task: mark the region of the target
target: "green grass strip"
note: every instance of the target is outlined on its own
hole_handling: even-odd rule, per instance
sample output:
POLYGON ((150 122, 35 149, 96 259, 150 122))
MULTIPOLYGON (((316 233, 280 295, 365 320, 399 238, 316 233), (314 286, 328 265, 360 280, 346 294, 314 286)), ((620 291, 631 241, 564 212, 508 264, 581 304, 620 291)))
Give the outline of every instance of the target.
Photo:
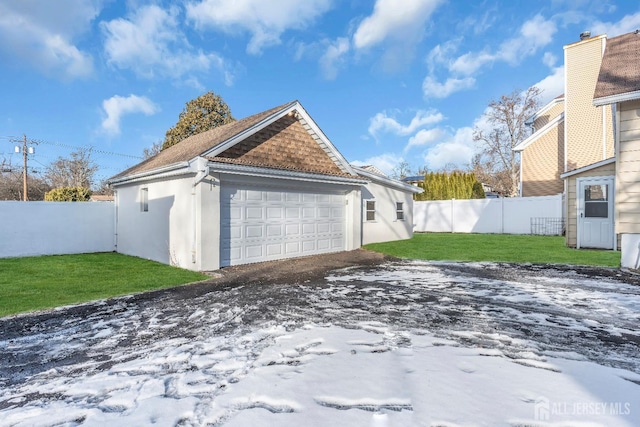
POLYGON ((151 261, 115 253, 96 253, 90 254, 31 257, 0 259, 0 316, 61 306, 174 286, 206 279, 207 276, 191 271, 177 268, 151 261))
POLYGON ((487 234, 427 233, 416 233, 412 239, 366 245, 364 248, 401 258, 428 260, 466 261, 482 261, 543 264, 563 264, 614 267, 620 267, 620 252, 607 250, 592 250, 582 249, 578 250, 566 247, 564 237, 555 236, 509 235, 487 234))

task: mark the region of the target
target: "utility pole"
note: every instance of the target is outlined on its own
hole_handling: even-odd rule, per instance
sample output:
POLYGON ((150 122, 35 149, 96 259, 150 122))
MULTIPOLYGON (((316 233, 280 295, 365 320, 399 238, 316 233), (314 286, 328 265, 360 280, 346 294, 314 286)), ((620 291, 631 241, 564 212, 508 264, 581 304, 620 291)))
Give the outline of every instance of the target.
POLYGON ((23 173, 23 199, 24 201, 28 201, 28 196, 27 173, 27 143, 26 134, 23 134, 23 149, 22 147, 23 155, 23 168, 24 166, 23 173))
MULTIPOLYGON (((28 158, 28 154, 32 154, 35 152, 33 146, 27 146, 27 139, 26 134, 23 134, 23 140, 10 140, 13 142, 22 142, 23 164, 23 201, 28 201, 28 189, 27 178, 28 174, 27 169, 28 158)), ((20 147, 15 145, 15 152, 18 153, 20 152, 20 147)), ((35 143, 35 140, 30 142, 35 143)))

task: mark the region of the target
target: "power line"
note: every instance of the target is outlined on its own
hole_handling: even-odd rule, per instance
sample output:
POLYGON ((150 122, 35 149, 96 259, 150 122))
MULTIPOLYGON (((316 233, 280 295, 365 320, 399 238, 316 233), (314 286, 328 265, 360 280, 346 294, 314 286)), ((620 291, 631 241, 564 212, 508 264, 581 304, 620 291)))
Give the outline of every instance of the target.
POLYGON ((136 156, 128 154, 114 152, 103 150, 96 149, 90 146, 77 146, 58 142, 54 142, 38 139, 30 139, 37 143, 56 146, 69 149, 84 149, 89 150, 94 153, 123 157, 135 159, 143 159, 143 156, 136 156))

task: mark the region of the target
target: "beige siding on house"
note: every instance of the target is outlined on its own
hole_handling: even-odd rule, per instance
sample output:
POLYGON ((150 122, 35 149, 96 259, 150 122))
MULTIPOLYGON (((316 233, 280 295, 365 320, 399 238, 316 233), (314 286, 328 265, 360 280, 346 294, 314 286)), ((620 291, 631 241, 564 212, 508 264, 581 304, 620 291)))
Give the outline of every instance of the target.
POLYGON ((617 160, 616 191, 616 233, 640 233, 640 101, 623 102, 619 109, 619 135, 620 145, 617 160))
MULTIPOLYGON (((559 175, 564 172, 564 123, 560 122, 557 126, 547 132, 538 139, 523 150, 521 155, 522 169, 522 197, 539 196, 545 196, 558 194, 564 192, 564 184, 559 175)), ((562 107, 556 115, 562 112, 562 107)))
POLYGON ((566 202, 567 206, 566 215, 566 245, 572 247, 577 247, 577 241, 577 178, 613 176, 615 175, 615 163, 611 163, 582 173, 571 176, 567 179, 567 189, 566 202))
POLYGON ((566 171, 574 170, 614 156, 614 141, 611 106, 596 107, 592 105, 593 96, 602 60, 602 55, 606 40, 605 36, 600 36, 565 46, 565 119, 567 152, 566 159, 566 171))
POLYGON ((564 102, 558 102, 550 108, 543 114, 537 117, 533 123, 534 130, 539 130, 559 115, 564 112, 564 102))

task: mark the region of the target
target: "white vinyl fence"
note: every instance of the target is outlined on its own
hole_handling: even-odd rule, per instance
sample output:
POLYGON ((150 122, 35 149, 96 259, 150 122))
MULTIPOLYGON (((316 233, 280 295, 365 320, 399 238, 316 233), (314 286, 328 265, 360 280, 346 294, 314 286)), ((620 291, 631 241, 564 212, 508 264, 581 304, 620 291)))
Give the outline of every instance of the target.
POLYGON ((114 235, 115 223, 114 202, 38 202, 0 201, 0 258, 6 257, 101 252, 115 251, 114 235))
POLYGON ((414 202, 414 231, 420 232, 494 233, 499 234, 537 234, 558 235, 562 233, 563 227, 563 198, 560 194, 555 196, 481 199, 463 200, 429 201, 420 201, 414 202))

